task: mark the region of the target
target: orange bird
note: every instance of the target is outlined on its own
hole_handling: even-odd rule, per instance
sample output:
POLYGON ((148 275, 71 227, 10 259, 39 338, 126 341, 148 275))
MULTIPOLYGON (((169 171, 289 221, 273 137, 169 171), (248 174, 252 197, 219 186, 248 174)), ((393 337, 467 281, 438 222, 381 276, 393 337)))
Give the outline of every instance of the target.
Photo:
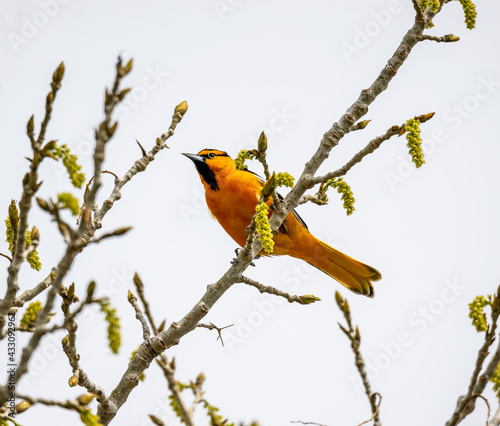
MULTIPOLYGON (((256 175, 250 171, 237 169, 234 162, 226 152, 213 149, 204 149, 197 154, 183 154, 194 162, 205 189, 206 202, 212 214, 226 231, 241 248, 245 245, 247 238, 246 228, 250 223, 255 212, 255 208, 260 198, 263 181, 256 175)), ((316 267, 355 293, 373 297, 374 293, 372 281, 377 281, 381 279, 381 274, 377 270, 338 251, 313 236, 308 230, 307 226, 294 209, 287 216, 283 224, 273 239, 275 244, 272 255, 287 255, 301 259, 316 267)))

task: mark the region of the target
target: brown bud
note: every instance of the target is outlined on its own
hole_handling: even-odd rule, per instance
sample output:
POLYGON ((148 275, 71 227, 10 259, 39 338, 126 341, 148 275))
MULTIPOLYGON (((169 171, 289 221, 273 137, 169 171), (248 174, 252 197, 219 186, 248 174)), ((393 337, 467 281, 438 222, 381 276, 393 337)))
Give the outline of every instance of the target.
POLYGON ((51 207, 50 209, 48 202, 38 197, 36 197, 36 199, 37 203, 42 210, 49 212, 51 211, 51 207))
POLYGON ((64 75, 65 69, 64 62, 61 62, 59 66, 56 69, 53 74, 53 81, 57 83, 60 83, 64 75))
POLYGON ((22 401, 15 406, 16 413, 21 413, 27 410, 32 405, 27 401, 22 401))
POLYGON ((303 304, 310 304, 321 300, 321 299, 313 295, 307 294, 306 295, 300 296, 300 298, 303 304))
POLYGON ((140 291, 141 291, 144 287, 143 283, 138 273, 136 272, 133 277, 133 281, 135 285, 139 292, 140 291))
POLYGON ((359 129, 365 129, 370 122, 372 120, 364 120, 357 123, 358 130, 359 129))
POLYGON ((124 89, 118 93, 118 100, 122 101, 121 100, 128 94, 126 93, 129 93, 131 89, 130 88, 126 88, 124 89))
POLYGON ((96 283, 95 281, 91 281, 88 286, 87 289, 87 299, 91 299, 94 293, 96 287, 96 283))
POLYGON ((33 244, 37 245, 39 242, 40 236, 38 228, 35 225, 32 229, 31 234, 32 244, 33 244))
POLYGON ((448 34, 444 36, 444 41, 447 42, 456 42, 460 40, 460 37, 456 36, 452 34, 448 34))
POLYGON ((77 402, 81 405, 85 406, 87 405, 93 400, 94 396, 95 395, 89 394, 83 394, 76 398, 77 402))
POLYGON ((34 131, 34 115, 32 115, 29 120, 27 124, 27 131, 28 135, 32 135, 34 131))
POLYGON ((338 290, 337 292, 336 290, 335 295, 336 302, 340 309, 344 308, 343 307, 344 301, 344 299, 338 290))
POLYGON ((124 73, 125 75, 129 73, 130 73, 131 69, 132 71, 133 65, 133 59, 130 59, 127 63, 124 68, 124 73))
POLYGON ((174 111, 174 114, 180 114, 182 118, 188 109, 188 105, 186 101, 184 101, 177 105, 174 111))
POLYGON ((350 313, 350 309, 349 304, 347 300, 346 299, 343 305, 342 309, 345 314, 349 314, 350 313))
POLYGON ((206 379, 206 377, 204 373, 202 372, 197 376, 196 380, 195 385, 196 383, 196 387, 200 388, 203 384, 206 379))
POLYGON ((69 287, 67 294, 67 298, 68 298, 70 302, 70 304, 74 296, 75 290, 75 286, 74 281, 69 287))
POLYGON ((154 415, 150 414, 149 416, 152 422, 156 425, 162 426, 164 425, 163 421, 154 415))
POLYGON ((266 135, 265 135, 264 131, 262 131, 259 137, 258 142, 258 151, 261 153, 265 153, 267 149, 268 144, 266 135))
POLYGON ((112 137, 117 128, 118 124, 118 122, 115 122, 115 123, 106 129, 106 132, 110 139, 112 137))
POLYGON ((132 229, 132 227, 130 226, 126 227, 123 227, 118 229, 112 232, 114 236, 119 236, 124 234, 128 232, 128 231, 132 229))
POLYGON ((128 297, 127 297, 129 302, 132 303, 133 301, 137 301, 137 299, 135 295, 129 290, 128 293, 128 297))

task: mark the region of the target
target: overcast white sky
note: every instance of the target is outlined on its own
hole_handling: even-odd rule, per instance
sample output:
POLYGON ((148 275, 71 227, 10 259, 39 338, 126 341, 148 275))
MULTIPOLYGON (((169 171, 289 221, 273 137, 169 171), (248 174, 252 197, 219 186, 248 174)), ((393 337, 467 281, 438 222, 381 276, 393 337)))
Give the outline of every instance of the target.
MULTIPOLYGON (((118 357, 105 348, 105 327, 101 313, 91 310, 80 318, 77 345, 82 365, 91 378, 110 393, 123 373, 131 352, 139 345, 142 331, 126 298, 134 271, 141 273, 157 322, 179 320, 229 265, 236 245, 208 215, 200 181, 191 162, 180 155, 207 147, 224 149, 234 156, 243 147, 253 147, 261 130, 268 132, 270 168, 299 176, 305 162, 315 150, 323 134, 378 74, 414 20, 411 0, 305 1, 219 0, 157 1, 0 0, 0 117, 3 154, 0 201, 5 216, 11 198, 19 199, 29 151, 26 123, 33 112, 38 130, 52 73, 62 60, 67 70, 57 99, 47 137, 67 144, 79 157, 89 178, 91 173, 92 130, 102 118, 103 92, 112 81, 117 54, 136 60, 133 72, 123 84, 134 88, 116 114, 121 123, 107 150, 106 169, 122 175, 140 155, 135 138, 148 148, 167 129, 174 106, 187 99, 190 109, 168 145, 146 172, 135 177, 103 222, 103 233, 127 224, 135 227, 128 236, 87 248, 78 258, 65 284, 74 281, 81 296, 90 280, 97 280, 99 294, 109 294, 123 322, 123 345, 118 357)), ((477 30, 466 30, 459 2, 451 2, 435 21, 431 34, 461 36, 459 44, 422 43, 416 47, 386 92, 377 99, 366 117, 373 120, 365 131, 347 136, 321 169, 322 173, 339 167, 372 138, 413 116, 434 111, 437 115, 421 129, 427 153, 426 164, 416 172, 409 160, 404 138, 390 140, 346 176, 356 199, 356 212, 347 218, 337 195, 332 192, 329 206, 304 205, 298 210, 315 235, 339 249, 381 270, 384 279, 376 284, 374 300, 353 295, 324 274, 292 258, 261 259, 246 275, 292 293, 318 295, 322 301, 311 306, 292 305, 243 285, 234 286, 205 319, 219 325, 236 324, 225 332, 223 348, 213 332, 198 329, 166 354, 177 358, 177 379, 186 382, 202 371, 206 374, 206 398, 232 421, 258 419, 263 426, 284 426, 298 420, 334 425, 356 425, 370 417, 367 399, 360 389, 349 343, 336 324, 342 319, 333 299, 335 289, 347 297, 362 335, 362 350, 369 367, 373 389, 384 396, 380 414, 384 425, 443 425, 453 411, 457 396, 465 392, 482 337, 469 324, 467 304, 478 294, 492 293, 498 285, 500 141, 496 129, 500 103, 499 4, 479 0, 477 30)), ((47 338, 31 364, 32 373, 20 382, 18 391, 59 400, 84 393, 65 384, 72 372, 60 345, 63 334, 47 338)), ((170 426, 180 424, 167 406, 167 386, 158 368, 153 365, 113 422, 118 425, 151 425, 147 415, 154 413, 170 426)), ((22 271, 22 290, 34 286, 61 257, 64 247, 56 228, 35 206, 29 221, 40 228, 42 272, 22 271)), ((25 426, 49 421, 53 425, 78 424, 77 414, 38 406, 17 418, 25 426)), ((48 162, 42 166, 40 196, 47 198, 72 189, 59 166, 48 162)), ((480 401, 477 410, 463 425, 483 424, 487 410, 480 401)), ((112 190, 112 177, 105 176, 101 200, 112 190)), ((209 424, 199 409, 196 424, 209 424)), ((492 408, 496 408, 493 393, 487 392, 492 408)), ((18 336, 21 351, 25 336, 18 336)))

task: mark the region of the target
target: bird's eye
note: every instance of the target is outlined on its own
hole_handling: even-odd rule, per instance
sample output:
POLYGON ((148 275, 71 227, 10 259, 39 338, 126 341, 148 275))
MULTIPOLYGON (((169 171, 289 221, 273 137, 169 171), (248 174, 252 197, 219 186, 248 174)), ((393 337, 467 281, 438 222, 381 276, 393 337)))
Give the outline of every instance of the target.
POLYGON ((215 157, 215 154, 214 153, 210 153, 209 152, 208 157, 211 158, 215 157))

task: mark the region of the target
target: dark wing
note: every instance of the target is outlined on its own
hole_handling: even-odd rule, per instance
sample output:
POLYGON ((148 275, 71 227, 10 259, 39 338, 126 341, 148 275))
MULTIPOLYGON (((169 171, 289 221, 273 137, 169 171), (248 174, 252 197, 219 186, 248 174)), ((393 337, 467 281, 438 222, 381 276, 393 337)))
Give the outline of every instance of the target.
MULTIPOLYGON (((297 220, 304 228, 308 230, 308 226, 300 216, 295 209, 294 210, 293 208, 292 213, 297 220)), ((247 169, 243 170, 256 176, 263 185, 265 182, 261 176, 254 172, 247 169)), ((276 194, 281 201, 284 200, 284 199, 281 194, 279 194, 276 190, 276 194)), ((281 229, 283 228, 283 224, 280 228, 281 229)))

